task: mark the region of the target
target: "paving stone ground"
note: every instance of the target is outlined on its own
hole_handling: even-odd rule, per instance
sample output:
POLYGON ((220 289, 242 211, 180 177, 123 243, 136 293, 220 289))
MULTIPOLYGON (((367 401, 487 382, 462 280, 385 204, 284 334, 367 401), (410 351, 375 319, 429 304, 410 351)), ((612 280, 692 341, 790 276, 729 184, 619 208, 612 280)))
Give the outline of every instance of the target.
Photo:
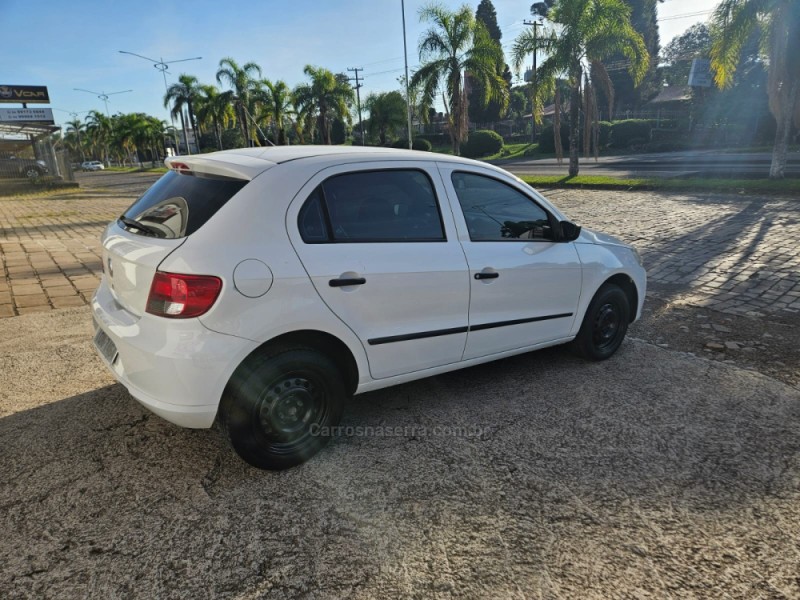
MULTIPOLYGON (((680 303, 701 306, 724 312, 754 316, 773 314, 795 315, 800 312, 800 203, 797 199, 738 195, 572 190, 542 191, 578 224, 603 231, 635 244, 643 254, 652 292, 680 303)), ((53 195, 0 198, 0 318, 87 304, 101 274, 99 237, 105 225, 119 214, 159 176, 150 174, 105 173, 82 174, 82 189, 53 195)))

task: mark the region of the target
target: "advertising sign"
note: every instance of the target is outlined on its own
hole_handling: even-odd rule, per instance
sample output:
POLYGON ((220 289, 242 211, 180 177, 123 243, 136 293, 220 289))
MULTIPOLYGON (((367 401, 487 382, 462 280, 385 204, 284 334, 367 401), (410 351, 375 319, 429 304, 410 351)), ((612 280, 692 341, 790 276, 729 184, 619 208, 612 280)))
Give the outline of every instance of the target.
POLYGON ((54 119, 52 109, 48 108, 0 108, 0 123, 4 124, 8 123, 15 124, 35 123, 40 124, 54 124, 54 119))
POLYGON ((710 61, 707 59, 699 59, 695 58, 692 62, 691 70, 689 76, 688 85, 694 87, 710 87, 712 83, 712 79, 710 67, 710 61))
POLYGON ((44 103, 46 104, 50 102, 48 91, 46 86, 12 85, 0 85, 0 103, 44 103))

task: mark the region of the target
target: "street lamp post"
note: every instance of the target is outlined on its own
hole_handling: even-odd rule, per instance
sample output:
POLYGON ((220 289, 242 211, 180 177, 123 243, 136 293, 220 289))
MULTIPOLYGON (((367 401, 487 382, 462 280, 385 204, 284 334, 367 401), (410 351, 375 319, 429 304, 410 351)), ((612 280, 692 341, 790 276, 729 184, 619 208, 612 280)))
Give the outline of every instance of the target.
MULTIPOLYGON (((109 126, 111 130, 113 134, 113 123, 110 118, 110 114, 108 108, 108 102, 109 96, 124 93, 132 92, 134 90, 126 90, 108 93, 100 92, 101 93, 79 88, 74 88, 75 91, 80 91, 89 93, 98 96, 96 97, 104 102, 107 116, 109 120, 109 126)), ((106 166, 110 166, 108 147, 106 143, 105 154, 106 154, 105 158, 106 166)))
POLYGON ((103 101, 105 105, 106 116, 110 118, 108 107, 108 101, 110 96, 113 95, 131 92, 134 90, 126 90, 108 93, 91 91, 86 89, 76 88, 72 88, 76 91, 80 91, 89 93, 95 95, 99 99, 103 101))
MULTIPOLYGON (((156 60, 132 52, 119 50, 120 53, 135 56, 151 62, 155 68, 161 72, 163 77, 165 88, 165 92, 168 92, 168 88, 166 72, 171 64, 203 59, 200 57, 195 57, 169 61, 163 61, 163 57, 156 60)), ((187 133, 184 128, 184 140, 186 144, 186 149, 189 154, 191 152, 189 146, 187 133)), ((169 112, 173 130, 175 133, 175 125, 174 116, 170 108, 169 112)), ((174 133, 174 140, 176 151, 178 150, 178 143, 177 134, 174 133)), ((199 133, 195 131, 197 149, 199 149, 198 137, 199 133)), ((193 123, 189 124, 194 127, 193 123)))

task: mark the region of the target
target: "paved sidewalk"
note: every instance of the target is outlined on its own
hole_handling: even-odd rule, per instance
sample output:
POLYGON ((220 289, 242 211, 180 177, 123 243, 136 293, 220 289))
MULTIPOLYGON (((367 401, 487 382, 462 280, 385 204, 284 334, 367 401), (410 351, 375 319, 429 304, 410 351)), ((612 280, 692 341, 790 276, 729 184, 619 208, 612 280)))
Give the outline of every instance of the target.
POLYGON ((83 176, 85 188, 42 197, 28 196, 0 198, 0 318, 84 305, 89 302, 101 276, 101 248, 99 238, 103 228, 126 208, 158 175, 108 173, 100 176, 83 176))
MULTIPOLYGON (((579 224, 614 235, 637 246, 642 253, 648 272, 651 291, 675 303, 702 306, 729 313, 753 316, 800 313, 800 202, 795 199, 725 195, 569 190, 542 190, 554 203, 579 224)), ((152 174, 93 173, 82 175, 82 190, 44 197, 0 198, 0 317, 81 305, 88 302, 101 274, 101 252, 99 238, 103 228, 159 177, 152 174)))

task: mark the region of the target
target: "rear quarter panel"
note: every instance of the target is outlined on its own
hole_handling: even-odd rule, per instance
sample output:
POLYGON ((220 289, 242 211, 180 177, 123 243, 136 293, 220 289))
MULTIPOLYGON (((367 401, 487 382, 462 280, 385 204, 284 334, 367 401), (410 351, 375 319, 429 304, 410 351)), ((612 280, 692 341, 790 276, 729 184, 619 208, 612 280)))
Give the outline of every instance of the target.
POLYGON ((210 311, 199 318, 203 325, 211 330, 263 343, 283 334, 303 330, 314 330, 331 334, 346 344, 354 356, 362 379, 369 380, 369 371, 364 349, 357 337, 321 300, 288 239, 285 221, 287 207, 297 191, 313 173, 292 162, 269 169, 254 179, 216 213, 213 218, 187 239, 178 252, 171 254, 160 266, 160 270, 191 274, 215 275, 224 281, 220 297, 210 311), (237 265, 245 259, 257 259, 266 264, 272 272, 273 283, 265 295, 255 298, 246 297, 236 290, 232 274, 237 265))

